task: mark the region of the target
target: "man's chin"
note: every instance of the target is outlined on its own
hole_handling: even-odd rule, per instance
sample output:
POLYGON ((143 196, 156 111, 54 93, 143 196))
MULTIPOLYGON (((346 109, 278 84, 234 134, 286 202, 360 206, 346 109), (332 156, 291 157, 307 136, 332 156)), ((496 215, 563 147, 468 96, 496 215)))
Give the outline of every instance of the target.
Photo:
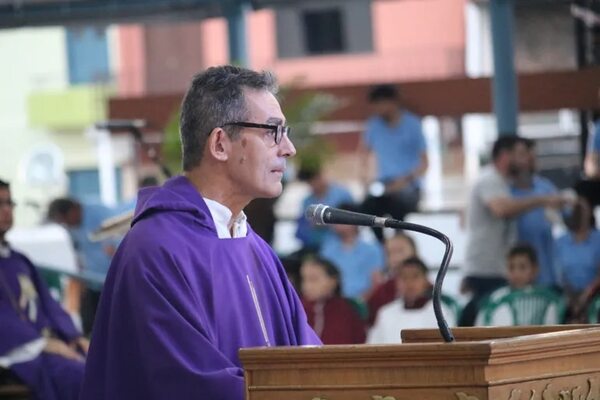
POLYGON ((265 192, 261 194, 260 198, 274 198, 280 196, 282 192, 283 188, 283 187, 280 181, 278 184, 268 188, 265 192))

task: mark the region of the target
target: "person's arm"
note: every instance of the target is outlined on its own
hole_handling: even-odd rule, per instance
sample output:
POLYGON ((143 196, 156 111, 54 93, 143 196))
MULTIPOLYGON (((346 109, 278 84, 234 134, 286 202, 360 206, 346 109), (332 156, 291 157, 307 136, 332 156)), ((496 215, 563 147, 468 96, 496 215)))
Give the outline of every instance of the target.
POLYGON ((47 346, 47 342, 46 338, 40 337, 38 338, 23 344, 3 354, 0 354, 0 367, 6 369, 10 368, 12 365, 33 360, 39 356, 44 351, 47 346))
POLYGON ((565 200, 559 195, 545 195, 543 196, 534 196, 522 198, 503 197, 495 197, 488 200, 485 203, 494 216, 498 218, 511 218, 517 216, 522 213, 538 207, 560 208, 565 204, 565 200))
POLYGON ((37 270, 29 260, 25 259, 29 266, 31 278, 39 297, 40 303, 43 311, 51 323, 50 327, 57 336, 66 343, 71 343, 78 339, 82 336, 81 332, 76 328, 70 316, 62 307, 51 295, 45 283, 41 278, 37 270))
POLYGON ((367 129, 360 138, 357 151, 358 157, 357 173, 356 176, 358 176, 363 184, 367 185, 374 180, 375 174, 375 156, 369 144, 369 138, 370 136, 369 129, 367 126, 367 129))
POLYGON ((413 180, 420 178, 425 174, 429 166, 429 162, 427 152, 427 146, 424 133, 423 134, 421 122, 419 121, 417 126, 418 138, 418 150, 420 153, 420 160, 417 168, 412 171, 410 175, 413 180))
POLYGON ((592 145, 589 147, 585 158, 584 167, 586 174, 590 179, 600 179, 600 122, 598 122, 597 125, 592 142, 592 145))

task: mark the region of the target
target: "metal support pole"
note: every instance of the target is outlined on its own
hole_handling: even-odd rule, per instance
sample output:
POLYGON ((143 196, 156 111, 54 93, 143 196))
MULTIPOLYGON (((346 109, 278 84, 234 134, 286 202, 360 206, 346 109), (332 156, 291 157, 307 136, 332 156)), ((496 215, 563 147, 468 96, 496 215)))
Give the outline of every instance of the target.
POLYGON ((493 102, 499 135, 517 135, 518 119, 518 90, 514 62, 513 36, 514 20, 514 0, 490 0, 490 9, 494 66, 493 87, 493 102))
POLYGON ((248 66, 247 45, 246 15, 250 7, 248 0, 231 0, 226 6, 226 13, 228 32, 229 54, 229 59, 230 63, 242 66, 248 66))

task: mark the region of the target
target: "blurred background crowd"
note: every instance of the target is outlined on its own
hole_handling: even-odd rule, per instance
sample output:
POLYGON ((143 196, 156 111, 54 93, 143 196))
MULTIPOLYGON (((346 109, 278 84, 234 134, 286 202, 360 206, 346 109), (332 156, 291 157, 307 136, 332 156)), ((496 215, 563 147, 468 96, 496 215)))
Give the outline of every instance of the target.
POLYGON ((424 224, 446 233, 456 246, 443 292, 444 315, 452 326, 597 323, 600 309, 600 233, 598 227, 600 184, 600 59, 600 3, 590 0, 350 0, 165 1, 163 7, 149 1, 116 2, 110 7, 82 1, 0 1, 0 180, 10 184, 10 198, 0 204, 15 217, 5 244, 26 254, 80 332, 89 335, 109 262, 127 229, 139 188, 158 185, 181 171, 178 132, 179 103, 194 73, 214 65, 233 63, 274 71, 279 80, 282 105, 298 154, 288 164, 281 198, 254 201, 245 211, 253 229, 275 248, 302 299, 310 324, 325 343, 399 343, 402 328, 436 327, 431 300, 432 286, 444 249, 436 240, 411 232, 339 226, 315 227, 302 215, 308 205, 317 203, 424 224))

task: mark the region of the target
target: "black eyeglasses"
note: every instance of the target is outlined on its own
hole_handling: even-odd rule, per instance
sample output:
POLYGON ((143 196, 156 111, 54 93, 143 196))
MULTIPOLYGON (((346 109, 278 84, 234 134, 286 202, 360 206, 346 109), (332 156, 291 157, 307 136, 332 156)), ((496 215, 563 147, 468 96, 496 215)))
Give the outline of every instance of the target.
POLYGON ((289 136, 291 129, 289 126, 283 125, 259 124, 257 123, 245 122, 230 122, 222 125, 222 127, 227 126, 234 126, 252 128, 256 128, 267 129, 271 133, 273 138, 276 145, 280 144, 281 141, 284 136, 289 136))

